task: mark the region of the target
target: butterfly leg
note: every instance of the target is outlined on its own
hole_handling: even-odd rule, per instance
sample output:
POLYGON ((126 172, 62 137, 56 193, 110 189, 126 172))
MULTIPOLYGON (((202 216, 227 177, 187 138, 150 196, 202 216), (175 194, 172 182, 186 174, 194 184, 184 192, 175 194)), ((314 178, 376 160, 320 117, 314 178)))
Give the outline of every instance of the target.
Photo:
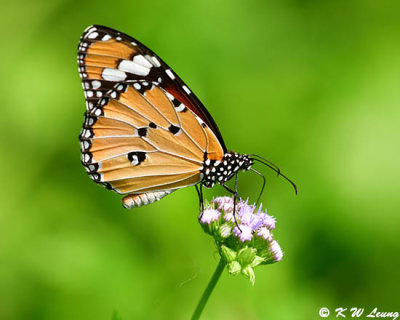
POLYGON ((256 170, 252 168, 250 170, 254 172, 258 175, 263 179, 263 182, 260 193, 259 194, 256 202, 256 206, 258 206, 260 202, 261 197, 265 188, 266 183, 266 179, 264 175, 256 170))
POLYGON ((199 185, 201 186, 195 185, 195 186, 199 199, 199 203, 200 219, 202 215, 204 210, 204 202, 203 197, 202 184, 199 185))
POLYGON ((233 214, 236 226, 237 226, 240 231, 242 231, 239 226, 237 222, 236 215, 236 206, 238 195, 237 189, 238 179, 238 173, 236 173, 235 178, 235 190, 233 190, 224 184, 221 185, 228 191, 233 194, 234 200, 233 214))

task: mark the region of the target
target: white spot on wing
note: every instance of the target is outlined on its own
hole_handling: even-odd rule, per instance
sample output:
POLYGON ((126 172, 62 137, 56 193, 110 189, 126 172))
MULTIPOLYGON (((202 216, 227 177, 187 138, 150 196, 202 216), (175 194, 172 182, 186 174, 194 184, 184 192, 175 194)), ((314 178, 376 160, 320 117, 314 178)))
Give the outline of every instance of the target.
POLYGON ((92 25, 88 27, 83 31, 89 33, 94 31, 97 30, 94 26, 93 27, 92 25))
POLYGON ((174 96, 168 92, 165 92, 167 96, 171 101, 174 100, 174 96))
POLYGON ((94 32, 90 33, 87 37, 87 38, 92 39, 94 39, 99 35, 98 32, 94 32))
POLYGON ((103 79, 110 81, 121 81, 125 80, 127 76, 126 73, 120 70, 118 70, 110 68, 104 68, 102 75, 103 79))
POLYGON ((101 82, 97 80, 93 80, 95 81, 92 81, 92 87, 93 89, 97 89, 100 88, 101 84, 101 82))
POLYGON ((178 107, 174 108, 177 110, 175 111, 181 112, 185 109, 185 105, 184 105, 181 103, 178 107))
POLYGON ((106 41, 112 38, 109 34, 108 34, 104 35, 104 37, 102 39, 102 41, 106 41))
POLYGON ((128 72, 134 74, 143 76, 147 76, 149 74, 150 70, 149 68, 145 67, 144 66, 129 60, 122 60, 118 67, 119 70, 122 71, 128 72))
POLYGON ((135 154, 134 156, 133 154, 131 162, 133 166, 134 165, 135 166, 139 163, 138 158, 135 154))
POLYGON ((175 79, 175 77, 173 73, 170 69, 167 69, 166 72, 169 77, 173 80, 175 79))
POLYGON ((184 91, 188 94, 192 93, 191 92, 186 85, 183 85, 182 87, 184 91))
POLYGON ((205 123, 204 122, 200 117, 196 116, 197 121, 201 124, 205 123))
POLYGON ((133 62, 135 63, 145 67, 149 69, 153 66, 152 65, 146 58, 141 55, 136 55, 135 57, 134 55, 133 62))
POLYGON ((157 58, 158 57, 146 55, 146 59, 147 57, 152 63, 155 67, 160 67, 161 65, 161 64, 157 58))

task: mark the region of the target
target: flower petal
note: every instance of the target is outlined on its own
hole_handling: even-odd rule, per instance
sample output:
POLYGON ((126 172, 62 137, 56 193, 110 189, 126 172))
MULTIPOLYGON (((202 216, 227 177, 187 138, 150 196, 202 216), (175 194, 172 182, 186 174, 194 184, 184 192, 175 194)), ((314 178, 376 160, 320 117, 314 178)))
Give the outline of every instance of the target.
POLYGON ((270 251, 272 252, 274 259, 275 262, 280 261, 281 261, 283 257, 283 253, 277 241, 273 240, 272 240, 270 244, 270 251))
POLYGON ((209 224, 214 221, 217 221, 220 217, 221 213, 218 210, 209 208, 211 209, 205 209, 202 213, 200 218, 200 222, 203 224, 209 224))
POLYGON ((246 225, 240 224, 239 226, 235 226, 233 230, 233 234, 240 239, 241 242, 249 241, 251 240, 253 236, 253 232, 252 228, 246 225))

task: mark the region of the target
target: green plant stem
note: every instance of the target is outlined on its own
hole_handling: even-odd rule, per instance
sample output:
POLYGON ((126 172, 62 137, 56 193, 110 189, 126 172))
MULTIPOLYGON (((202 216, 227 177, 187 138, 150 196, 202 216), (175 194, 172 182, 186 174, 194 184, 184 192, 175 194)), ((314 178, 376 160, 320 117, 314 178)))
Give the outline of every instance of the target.
POLYGON ((225 267, 225 263, 223 259, 221 258, 212 277, 209 282, 192 316, 191 320, 198 320, 209 298, 225 267))

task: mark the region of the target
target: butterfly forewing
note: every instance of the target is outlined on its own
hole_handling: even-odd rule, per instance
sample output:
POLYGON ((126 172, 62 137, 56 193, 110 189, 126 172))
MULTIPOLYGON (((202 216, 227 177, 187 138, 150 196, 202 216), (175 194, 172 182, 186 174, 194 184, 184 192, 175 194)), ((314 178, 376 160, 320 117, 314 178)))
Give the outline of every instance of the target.
POLYGON ((214 121, 206 109, 198 99, 179 77, 174 72, 174 71, 153 52, 138 41, 123 33, 107 27, 95 25, 86 29, 82 36, 78 51, 78 58, 79 70, 82 79, 88 106, 88 110, 91 110, 96 101, 103 96, 105 92, 109 90, 113 82, 156 82, 158 86, 162 88, 174 97, 172 101, 175 106, 181 104, 189 109, 206 123, 216 137, 221 148, 226 152, 226 148, 218 128, 214 121))

